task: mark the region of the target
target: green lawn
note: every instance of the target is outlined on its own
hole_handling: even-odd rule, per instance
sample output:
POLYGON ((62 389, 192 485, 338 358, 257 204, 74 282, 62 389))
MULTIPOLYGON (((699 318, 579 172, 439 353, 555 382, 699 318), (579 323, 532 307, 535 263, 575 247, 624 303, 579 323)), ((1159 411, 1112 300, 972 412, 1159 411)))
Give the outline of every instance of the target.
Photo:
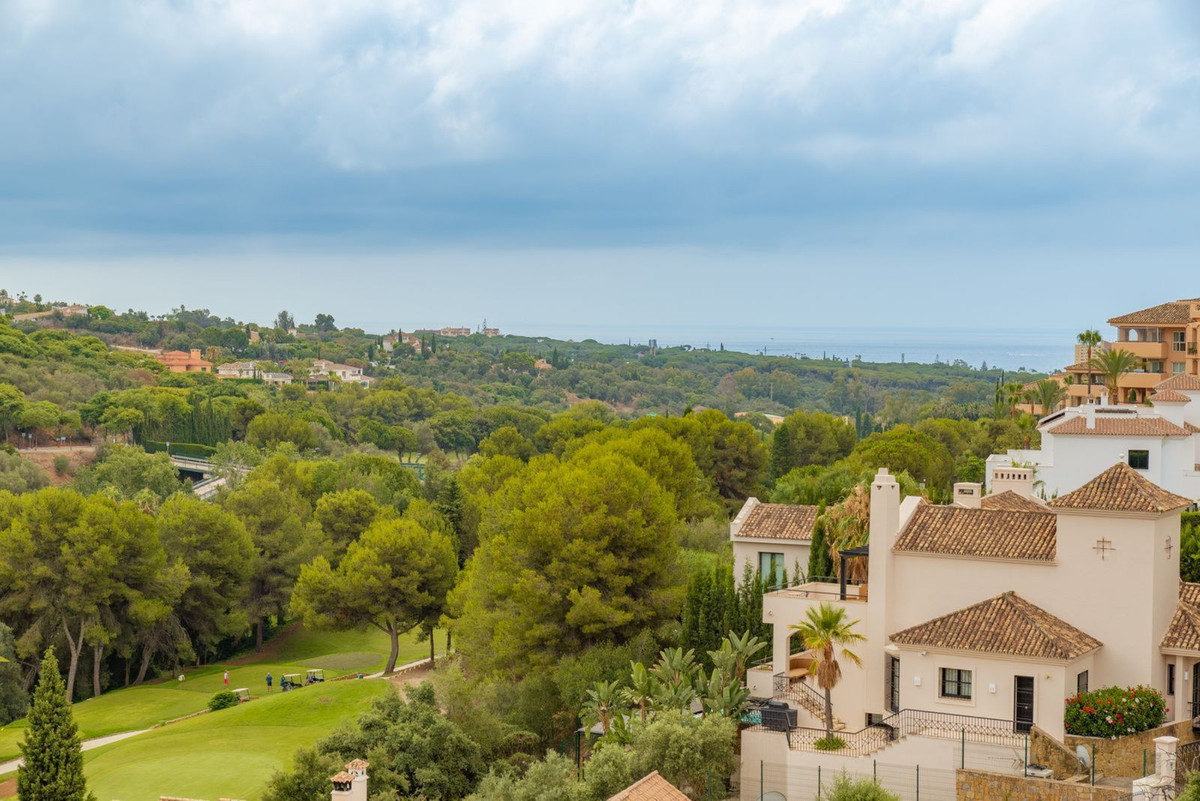
MULTIPOLYGON (((204 709, 210 697, 223 688, 222 676, 225 666, 218 664, 187 671, 185 681, 168 680, 157 684, 112 691, 74 705, 73 712, 84 739, 145 728, 204 709)), ((277 692, 279 677, 285 673, 302 673, 309 667, 324 667, 329 678, 353 672, 373 673, 384 667, 389 649, 388 637, 379 631, 355 632, 315 632, 300 629, 285 635, 282 643, 268 643, 270 656, 259 662, 251 659, 249 663, 230 667, 229 689, 248 687, 253 695, 265 695, 265 676, 268 671, 273 675, 277 692)), ((0 729, 0 762, 19 756, 18 746, 24 735, 25 722, 20 720, 0 729)), ((414 634, 402 639, 398 665, 414 661, 428 655, 429 642, 417 642, 414 634)), ((440 654, 444 649, 444 634, 436 637, 440 654)))
POLYGON ((349 681, 322 684, 255 700, 247 704, 194 718, 86 753, 85 760, 89 787, 99 799, 120 799, 124 801, 157 801, 161 794, 206 799, 229 798, 257 800, 275 771, 290 766, 296 748, 312 744, 344 721, 355 719, 376 696, 392 691, 390 684, 380 680, 349 681))

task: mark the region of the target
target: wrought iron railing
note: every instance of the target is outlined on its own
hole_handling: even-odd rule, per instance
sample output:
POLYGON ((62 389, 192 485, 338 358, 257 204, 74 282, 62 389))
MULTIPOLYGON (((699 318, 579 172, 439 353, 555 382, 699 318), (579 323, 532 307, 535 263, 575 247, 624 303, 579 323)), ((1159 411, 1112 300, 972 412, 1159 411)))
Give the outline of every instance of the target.
POLYGON ((773 698, 794 701, 811 713, 821 718, 824 714, 824 696, 817 690, 805 682, 799 680, 789 676, 785 673, 775 673, 773 677, 773 698))

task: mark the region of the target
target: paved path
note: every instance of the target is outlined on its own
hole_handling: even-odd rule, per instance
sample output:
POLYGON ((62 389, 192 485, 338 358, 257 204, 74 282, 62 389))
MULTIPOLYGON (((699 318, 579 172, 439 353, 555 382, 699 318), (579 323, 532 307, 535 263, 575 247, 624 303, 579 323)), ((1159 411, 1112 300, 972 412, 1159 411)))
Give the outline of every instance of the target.
MULTIPOLYGON (((82 744, 82 750, 87 751, 142 734, 151 729, 124 732, 86 740, 82 744)), ((0 764, 0 776, 15 772, 22 763, 24 759, 15 759, 0 764)))

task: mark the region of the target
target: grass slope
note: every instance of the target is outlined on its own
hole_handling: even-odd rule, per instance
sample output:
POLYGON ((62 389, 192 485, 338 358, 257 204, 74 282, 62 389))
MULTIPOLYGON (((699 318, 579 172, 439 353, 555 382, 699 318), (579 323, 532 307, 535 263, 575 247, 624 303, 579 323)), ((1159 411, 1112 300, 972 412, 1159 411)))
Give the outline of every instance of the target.
MULTIPOLYGON (((373 630, 362 632, 333 632, 309 631, 298 627, 287 630, 265 645, 261 662, 251 653, 231 661, 229 689, 248 687, 253 695, 265 695, 265 673, 272 672, 277 690, 279 677, 284 673, 302 673, 309 667, 324 667, 329 678, 352 672, 374 672, 383 669, 390 648, 387 635, 373 630)), ((212 695, 223 689, 222 675, 227 666, 216 664, 188 671, 184 681, 168 680, 156 684, 111 691, 101 696, 74 704, 73 712, 84 739, 145 728, 204 709, 212 695)), ((0 762, 19 756, 19 745, 24 735, 25 721, 20 719, 0 729, 0 762)), ((418 642, 415 633, 401 639, 400 665, 428 656, 429 642, 418 642)), ((445 642, 444 636, 435 636, 441 653, 445 642)))
POLYGON ((290 766, 296 748, 311 745, 345 720, 352 720, 370 705, 371 699, 394 690, 389 682, 379 680, 349 681, 322 684, 255 700, 241 706, 204 715, 85 753, 85 769, 89 786, 99 799, 120 799, 124 801, 157 801, 161 794, 203 799, 234 798, 252 801, 260 797, 274 771, 290 766))

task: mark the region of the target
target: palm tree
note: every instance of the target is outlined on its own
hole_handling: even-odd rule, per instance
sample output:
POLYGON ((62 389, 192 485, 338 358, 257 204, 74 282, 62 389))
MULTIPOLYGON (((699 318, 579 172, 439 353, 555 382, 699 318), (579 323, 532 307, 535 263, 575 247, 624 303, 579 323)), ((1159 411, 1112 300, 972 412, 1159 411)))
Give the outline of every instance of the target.
POLYGON ((600 724, 603 734, 607 735, 611 727, 613 712, 618 709, 622 694, 618 682, 601 682, 596 683, 593 688, 588 690, 584 708, 590 717, 595 717, 600 724))
MULTIPOLYGON (((836 574, 840 568, 841 555, 839 551, 855 548, 867 544, 869 536, 870 512, 870 499, 869 494, 864 485, 860 484, 855 486, 842 502, 830 508, 826 514, 826 534, 829 550, 831 566, 836 574)), ((864 560, 855 560, 849 564, 851 580, 866 580, 866 565, 864 560)))
POLYGON ((1021 401, 1024 390, 1022 385, 1018 382, 1006 382, 1001 389, 1003 406, 1010 412, 1010 416, 1015 419, 1016 415, 1016 407, 1021 401))
POLYGON ((815 674, 818 686, 824 691, 826 737, 833 737, 833 717, 831 691, 840 681, 842 674, 838 656, 847 660, 860 667, 862 663, 858 655, 848 649, 847 645, 865 641, 865 637, 851 630, 860 621, 847 621, 845 609, 823 602, 818 606, 809 608, 805 620, 798 624, 793 624, 791 628, 800 634, 807 649, 817 653, 812 669, 815 674))
POLYGON ((1117 386, 1121 375, 1130 372, 1142 361, 1131 352, 1118 349, 1105 351, 1090 360, 1088 364, 1103 376, 1110 395, 1110 402, 1119 402, 1120 398, 1117 393, 1117 386))
POLYGON ((630 705, 638 708, 641 720, 644 724, 647 720, 648 711, 654 700, 655 694, 655 680, 641 662, 631 663, 632 667, 629 687, 624 691, 625 699, 630 705))
MULTIPOLYGON (((1078 334, 1077 339, 1078 343, 1087 347, 1087 364, 1091 367, 1093 356, 1093 348, 1101 342, 1101 337, 1098 331, 1092 329, 1088 329, 1078 334)), ((1092 379, 1092 375, 1090 371, 1088 374, 1088 394, 1091 395, 1092 379)))
POLYGON ((1056 410, 1066 397, 1066 392, 1063 386, 1053 379, 1044 379, 1037 382, 1031 391, 1032 400, 1042 409, 1042 415, 1047 415, 1056 410))
POLYGON ((755 656, 758 652, 767 647, 768 643, 752 636, 748 630, 740 637, 732 632, 728 634, 722 643, 720 650, 708 652, 714 665, 726 670, 733 679, 740 683, 744 681, 746 671, 749 660, 755 656))

